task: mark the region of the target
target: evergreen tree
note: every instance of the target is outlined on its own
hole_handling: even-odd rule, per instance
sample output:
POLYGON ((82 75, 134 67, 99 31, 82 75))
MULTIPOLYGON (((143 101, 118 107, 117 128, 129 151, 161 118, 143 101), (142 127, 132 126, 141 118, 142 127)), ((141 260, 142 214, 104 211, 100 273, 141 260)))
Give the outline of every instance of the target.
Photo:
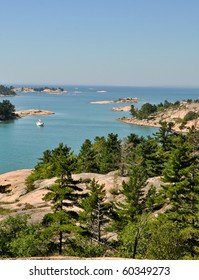
POLYGON ((78 171, 81 172, 94 172, 94 173, 99 171, 98 168, 96 160, 96 151, 95 151, 91 142, 89 139, 86 139, 82 146, 81 147, 78 157, 77 161, 78 167, 78 171))
POLYGON ((131 167, 134 161, 136 161, 137 158, 139 158, 139 154, 137 152, 137 146, 143 144, 145 140, 142 136, 140 137, 137 135, 132 133, 124 139, 122 144, 121 147, 121 162, 120 167, 121 173, 123 176, 128 174, 131 167))
POLYGON ((122 219, 126 222, 130 220, 130 221, 134 222, 137 218, 138 215, 142 213, 143 203, 143 197, 144 193, 143 190, 145 186, 147 177, 146 176, 145 169, 138 165, 134 165, 131 170, 131 172, 129 180, 127 183, 123 182, 121 194, 123 195, 125 199, 124 202, 118 202, 119 209, 120 207, 121 209, 122 219))
POLYGON ((88 186, 87 184, 88 192, 88 197, 84 198, 81 204, 81 206, 83 210, 80 214, 80 219, 82 226, 86 232, 87 232, 91 239, 92 240, 96 241, 99 243, 103 242, 103 238, 106 232, 106 229, 109 222, 109 215, 110 205, 106 200, 105 185, 101 185, 96 182, 94 178, 88 186))
POLYGON ((118 135, 116 134, 110 133, 109 135, 108 133, 107 139, 106 139, 100 163, 100 172, 103 173, 107 173, 114 170, 118 169, 120 167, 121 159, 121 142, 118 138, 118 135))
POLYGON ((47 214, 43 219, 43 224, 49 227, 51 234, 59 234, 59 254, 62 254, 63 248, 63 234, 66 233, 68 238, 72 232, 73 233, 79 229, 76 225, 78 215, 77 210, 74 208, 79 206, 78 202, 79 196, 78 192, 82 190, 77 186, 78 182, 72 179, 72 171, 74 171, 76 161, 72 153, 70 153, 70 148, 60 143, 59 147, 53 150, 50 159, 51 169, 53 166, 54 173, 58 178, 55 185, 48 188, 50 192, 45 195, 44 200, 51 201, 52 205, 53 213, 47 214))
POLYGON ((140 165, 134 165, 132 168, 130 177, 129 182, 125 183, 124 181, 121 192, 123 200, 115 203, 113 215, 114 219, 113 227, 118 234, 119 247, 121 251, 122 257, 130 257, 135 258, 138 253, 143 250, 143 246, 142 242, 145 238, 145 234, 147 225, 151 212, 151 208, 152 201, 149 203, 144 192, 144 188, 146 184, 147 176, 144 168, 140 165))
POLYGON ((52 150, 48 150, 44 151, 43 156, 40 160, 36 165, 33 172, 31 174, 26 180, 26 184, 29 191, 30 190, 34 189, 34 182, 39 179, 43 179, 55 177, 61 177, 69 175, 76 170, 77 162, 76 158, 71 150, 71 148, 66 145, 62 143, 60 143, 58 147, 52 150))
POLYGON ((83 190, 77 186, 78 182, 73 180, 69 175, 68 177, 57 180, 55 185, 48 188, 50 192, 45 195, 44 200, 52 202, 52 207, 53 213, 46 214, 43 219, 43 225, 47 228, 47 232, 53 237, 55 236, 55 243, 56 241, 56 236, 59 236, 58 244, 59 250, 59 254, 62 255, 63 251, 64 239, 70 243, 70 238, 74 234, 78 233, 81 229, 77 226, 78 216, 78 211, 77 207, 79 207, 79 198, 80 194, 76 193, 83 190))
POLYGON ((0 102, 0 120, 2 121, 11 120, 15 118, 15 106, 8 100, 2 100, 4 101, 0 102))
POLYGON ((101 162, 103 157, 105 153, 106 141, 105 137, 103 135, 102 137, 96 136, 94 140, 93 146, 94 152, 96 156, 96 158, 95 156, 96 162, 99 172, 101 172, 100 167, 101 162))
POLYGON ((187 241, 189 245, 189 251, 192 257, 196 256, 199 245, 199 179, 199 175, 198 154, 194 154, 192 145, 188 142, 181 139, 181 142, 178 143, 178 147, 171 153, 170 158, 165 168, 164 173, 164 180, 166 183, 163 187, 163 196, 165 197, 165 201, 171 205, 171 209, 166 213, 169 218, 170 219, 177 222, 178 224, 187 236, 187 241))
POLYGON ((166 160, 166 155, 159 144, 157 140, 151 137, 147 137, 149 138, 137 145, 133 152, 128 159, 128 164, 130 168, 135 163, 143 166, 148 177, 159 176, 160 176, 164 167, 164 163, 166 160))
POLYGON ((149 116, 151 114, 155 112, 156 112, 157 108, 156 105, 153 105, 149 103, 144 103, 138 112, 136 112, 136 117, 139 119, 147 119, 149 116))
POLYGON ((172 132, 172 128, 174 125, 174 123, 170 122, 171 123, 164 122, 160 122, 161 127, 160 127, 158 132, 155 135, 159 143, 161 144, 163 151, 168 151, 170 149, 171 141, 171 136, 175 134, 172 132))

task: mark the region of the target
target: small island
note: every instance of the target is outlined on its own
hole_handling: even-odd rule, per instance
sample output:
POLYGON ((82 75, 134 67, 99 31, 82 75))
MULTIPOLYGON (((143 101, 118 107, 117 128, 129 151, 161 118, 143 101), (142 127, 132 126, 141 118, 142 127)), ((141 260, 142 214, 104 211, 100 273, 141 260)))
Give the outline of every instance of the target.
POLYGON ((132 97, 128 97, 126 98, 122 98, 115 100, 111 100, 97 101, 88 102, 91 104, 112 104, 116 103, 123 104, 131 104, 136 103, 138 102, 138 98, 136 97, 130 98, 132 97))
POLYGON ((144 126, 157 127, 161 127, 161 123, 166 122, 172 124, 172 130, 182 132, 187 132, 191 127, 195 127, 196 130, 199 130, 199 100, 193 101, 189 99, 185 101, 177 101, 174 103, 169 102, 166 100, 157 105, 153 105, 149 103, 142 104, 142 108, 138 109, 133 105, 131 105, 131 117, 124 117, 117 119, 120 121, 131 124, 135 125, 144 126))
POLYGON ((43 115, 51 115, 55 113, 47 110, 33 109, 19 111, 15 111, 15 106, 8 100, 3 100, 3 102, 0 102, 0 122, 3 122, 17 119, 23 117, 27 116, 31 116, 38 115, 38 116, 43 115))
POLYGON ((22 92, 26 93, 33 92, 42 92, 50 94, 59 94, 68 92, 63 89, 64 88, 58 87, 59 88, 52 87, 48 87, 44 86, 46 87, 15 87, 12 89, 15 93, 18 92, 22 92))
POLYGON ((54 114, 55 113, 47 110, 33 109, 28 109, 30 110, 25 110, 17 111, 15 112, 15 116, 18 118, 29 116, 35 116, 50 115, 54 114))
POLYGON ((113 106, 112 111, 122 111, 126 112, 131 111, 131 106, 122 106, 118 107, 114 107, 113 106))

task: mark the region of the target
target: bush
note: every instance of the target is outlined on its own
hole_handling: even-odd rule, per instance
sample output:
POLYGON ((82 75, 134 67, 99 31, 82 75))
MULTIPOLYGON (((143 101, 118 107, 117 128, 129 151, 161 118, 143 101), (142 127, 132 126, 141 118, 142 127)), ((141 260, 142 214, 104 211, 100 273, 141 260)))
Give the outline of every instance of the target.
POLYGON ((184 120, 185 121, 187 121, 185 122, 190 121, 196 119, 199 115, 199 114, 193 111, 190 111, 185 115, 184 120))
POLYGON ((146 258, 150 259, 163 260, 175 260, 182 259, 184 254, 184 242, 183 237, 179 230, 174 222, 168 221, 155 221, 153 227, 154 225, 152 232, 151 230, 151 235, 148 241, 147 251, 146 254, 146 258))

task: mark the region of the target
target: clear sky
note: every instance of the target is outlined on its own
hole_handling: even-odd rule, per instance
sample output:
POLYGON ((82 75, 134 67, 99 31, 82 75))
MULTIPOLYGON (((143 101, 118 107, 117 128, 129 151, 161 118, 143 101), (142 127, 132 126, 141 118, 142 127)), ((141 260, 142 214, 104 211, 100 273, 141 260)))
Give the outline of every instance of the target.
POLYGON ((0 84, 63 84, 112 85, 153 86, 199 86, 199 0, 0 0, 0 84))

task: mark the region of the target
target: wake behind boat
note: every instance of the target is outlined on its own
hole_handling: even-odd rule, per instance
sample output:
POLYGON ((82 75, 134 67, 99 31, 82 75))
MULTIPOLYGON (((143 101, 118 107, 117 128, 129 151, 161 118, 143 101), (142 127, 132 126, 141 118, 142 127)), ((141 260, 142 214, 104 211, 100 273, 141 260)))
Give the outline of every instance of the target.
POLYGON ((39 119, 36 123, 37 126, 44 126, 44 122, 43 122, 39 119))

